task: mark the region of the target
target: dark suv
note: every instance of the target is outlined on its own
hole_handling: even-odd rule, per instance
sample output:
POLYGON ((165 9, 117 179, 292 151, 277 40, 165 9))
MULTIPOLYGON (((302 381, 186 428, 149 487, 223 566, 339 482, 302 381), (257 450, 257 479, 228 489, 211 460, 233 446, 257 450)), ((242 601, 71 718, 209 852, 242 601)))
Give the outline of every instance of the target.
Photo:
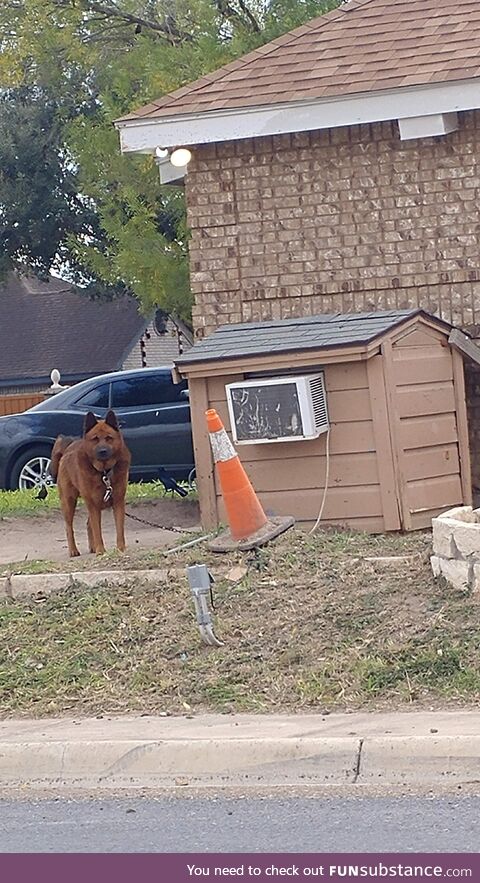
POLYGON ((82 382, 55 395, 21 414, 0 417, 0 489, 35 488, 47 480, 50 455, 56 435, 81 436, 85 412, 92 411, 99 417, 104 416, 108 408, 113 408, 118 417, 125 440, 132 454, 130 480, 149 480, 158 477, 158 468, 162 467, 172 476, 180 480, 188 478, 194 467, 187 383, 173 384, 170 367, 163 367, 119 372, 99 376, 82 382))

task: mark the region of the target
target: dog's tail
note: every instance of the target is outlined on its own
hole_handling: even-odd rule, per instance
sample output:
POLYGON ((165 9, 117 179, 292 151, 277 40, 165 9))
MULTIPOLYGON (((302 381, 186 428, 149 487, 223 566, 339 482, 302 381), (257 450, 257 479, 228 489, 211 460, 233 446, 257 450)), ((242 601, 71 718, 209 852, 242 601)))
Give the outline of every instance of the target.
POLYGON ((57 479, 60 460, 68 447, 75 439, 68 437, 58 436, 54 444, 51 456, 49 471, 54 481, 57 479))

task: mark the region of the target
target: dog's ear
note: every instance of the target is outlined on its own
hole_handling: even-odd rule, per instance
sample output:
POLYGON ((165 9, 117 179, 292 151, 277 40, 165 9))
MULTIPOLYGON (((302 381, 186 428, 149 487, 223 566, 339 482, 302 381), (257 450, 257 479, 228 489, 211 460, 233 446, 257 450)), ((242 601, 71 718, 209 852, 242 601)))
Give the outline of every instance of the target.
POLYGON ((92 412, 88 412, 85 417, 84 424, 84 436, 98 423, 96 416, 92 412))
POLYGON ((118 422, 116 415, 113 410, 109 410, 106 415, 105 419, 105 423, 115 430, 119 430, 118 422))

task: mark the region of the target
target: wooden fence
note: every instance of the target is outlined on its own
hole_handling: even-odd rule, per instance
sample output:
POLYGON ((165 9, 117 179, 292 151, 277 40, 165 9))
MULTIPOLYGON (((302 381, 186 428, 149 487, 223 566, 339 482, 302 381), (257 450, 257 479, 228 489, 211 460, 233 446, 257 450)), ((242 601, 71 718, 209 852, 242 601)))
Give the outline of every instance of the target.
POLYGON ((40 393, 21 393, 23 394, 7 395, 0 395, 0 416, 2 416, 22 412, 44 400, 44 395, 40 393))

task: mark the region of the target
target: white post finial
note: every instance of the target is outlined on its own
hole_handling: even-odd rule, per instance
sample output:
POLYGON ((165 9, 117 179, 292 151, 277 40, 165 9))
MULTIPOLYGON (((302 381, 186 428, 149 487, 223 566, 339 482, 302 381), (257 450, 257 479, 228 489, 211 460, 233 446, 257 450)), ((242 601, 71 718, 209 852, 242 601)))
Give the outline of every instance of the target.
POLYGON ((60 381, 61 375, 58 369, 53 369, 50 374, 50 378, 52 382, 51 386, 45 391, 44 395, 49 396, 54 395, 69 387, 60 385, 60 381))

